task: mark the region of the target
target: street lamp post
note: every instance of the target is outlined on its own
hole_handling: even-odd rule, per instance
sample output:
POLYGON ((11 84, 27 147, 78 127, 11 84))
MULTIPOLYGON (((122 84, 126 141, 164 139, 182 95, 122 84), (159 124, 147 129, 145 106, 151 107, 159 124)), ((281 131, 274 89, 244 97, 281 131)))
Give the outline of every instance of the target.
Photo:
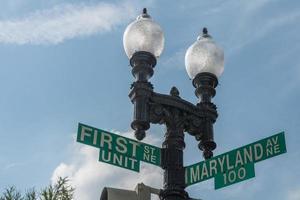
POLYGON ((162 94, 154 92, 153 87, 149 80, 153 75, 157 60, 162 52, 164 45, 164 37, 163 32, 160 26, 152 20, 152 19, 145 8, 142 14, 126 28, 123 38, 124 48, 129 59, 135 81, 132 85, 129 96, 134 106, 134 118, 131 126, 135 131, 135 136, 138 140, 142 140, 146 135, 145 131, 150 128, 150 123, 157 124, 165 124, 167 129, 162 147, 161 166, 164 170, 164 180, 163 189, 160 195, 162 200, 178 200, 189 199, 188 193, 185 190, 185 173, 183 163, 183 149, 185 148, 184 135, 184 131, 195 137, 199 143, 198 148, 203 151, 203 155, 205 159, 211 158, 216 147, 216 143, 214 142, 213 125, 218 115, 216 107, 211 101, 215 94, 215 88, 218 84, 218 77, 223 73, 223 64, 224 56, 223 52, 213 41, 206 28, 204 28, 202 36, 198 37, 197 41, 189 47, 186 53, 185 60, 186 67, 188 74, 193 81, 193 85, 196 89, 195 94, 201 100, 195 105, 181 98, 176 87, 172 88, 169 95, 162 94))

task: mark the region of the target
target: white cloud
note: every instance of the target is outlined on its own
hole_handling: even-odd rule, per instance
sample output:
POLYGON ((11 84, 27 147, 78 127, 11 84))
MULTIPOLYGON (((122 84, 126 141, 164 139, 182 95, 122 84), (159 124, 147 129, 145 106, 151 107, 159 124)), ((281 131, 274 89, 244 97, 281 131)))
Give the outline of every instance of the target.
POLYGON ((5 166, 4 165, 4 170, 9 170, 9 169, 21 166, 25 165, 23 164, 25 163, 17 162, 13 162, 15 163, 10 163, 5 166))
POLYGON ((232 50, 236 52, 238 51, 245 46, 261 39, 267 35, 270 35, 271 32, 277 30, 281 27, 293 23, 300 18, 300 14, 297 10, 297 12, 294 12, 286 14, 266 20, 265 22, 257 25, 258 29, 253 30, 253 32, 249 33, 243 31, 245 30, 239 30, 240 32, 239 34, 241 35, 240 40, 238 40, 232 49, 232 50))
POLYGON ((116 4, 100 3, 91 5, 83 4, 64 4, 56 6, 50 9, 37 11, 28 15, 23 18, 0 21, 0 43, 27 44, 56 44, 72 38, 110 31, 117 26, 127 21, 131 18, 136 15, 135 11, 137 10, 132 2, 122 2, 124 3, 116 4))
MULTIPOLYGON (((142 182, 152 187, 158 188, 162 188, 162 171, 159 167, 141 162, 141 169, 140 173, 132 172, 131 171, 103 163, 97 161, 99 150, 96 148, 77 143, 75 143, 71 146, 73 154, 69 162, 63 162, 58 165, 54 171, 52 177, 52 182, 55 182, 58 176, 69 177, 72 185, 76 188, 75 193, 75 199, 86 200, 99 199, 101 194, 102 189, 106 186, 133 190, 138 183, 142 182)), ((159 139, 148 136, 146 142, 150 144, 157 144, 158 140, 159 139)), ((124 136, 128 137, 130 135, 134 135, 131 133, 125 133, 124 136)))
POLYGON ((296 189, 289 191, 288 196, 288 200, 299 200, 300 198, 300 187, 297 189, 296 189))

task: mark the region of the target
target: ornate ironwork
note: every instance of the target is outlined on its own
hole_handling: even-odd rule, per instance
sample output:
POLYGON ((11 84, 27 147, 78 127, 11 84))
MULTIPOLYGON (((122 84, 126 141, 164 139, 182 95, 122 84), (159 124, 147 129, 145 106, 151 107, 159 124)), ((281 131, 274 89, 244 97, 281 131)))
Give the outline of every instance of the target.
POLYGON ((149 129, 150 123, 157 124, 165 124, 167 128, 165 135, 165 140, 162 146, 162 156, 161 161, 164 172, 164 189, 161 195, 161 199, 165 200, 178 199, 188 199, 188 195, 185 191, 183 156, 183 149, 185 148, 184 137, 184 131, 195 137, 199 143, 198 148, 203 151, 203 155, 205 159, 211 158, 213 155, 212 151, 217 147, 213 135, 213 124, 218 116, 216 106, 211 102, 211 98, 215 96, 215 88, 218 83, 217 77, 209 73, 200 73, 193 79, 193 84, 196 89, 195 94, 200 100, 199 104, 195 105, 185 100, 180 97, 178 89, 174 87, 170 90, 170 95, 161 94, 154 92, 152 84, 148 81, 153 74, 153 69, 156 64, 156 59, 150 52, 136 52, 129 61, 132 67, 132 73, 136 80, 132 85, 129 96, 134 106, 134 118, 131 126, 135 131, 135 135, 138 140, 142 140, 145 136, 145 131, 149 129))

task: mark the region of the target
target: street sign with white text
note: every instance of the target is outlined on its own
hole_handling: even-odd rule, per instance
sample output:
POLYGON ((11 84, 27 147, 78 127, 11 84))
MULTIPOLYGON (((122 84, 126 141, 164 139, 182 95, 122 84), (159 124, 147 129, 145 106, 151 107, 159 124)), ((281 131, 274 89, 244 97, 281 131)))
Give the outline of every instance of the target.
POLYGON ((255 177, 254 163, 252 162, 253 163, 248 163, 242 166, 236 167, 235 168, 230 170, 223 173, 220 173, 215 176, 215 189, 218 189, 230 185, 255 177))
POLYGON ((244 146, 201 162, 185 167, 185 178, 186 186, 201 182, 210 178, 215 177, 215 181, 219 183, 215 183, 216 189, 221 187, 222 185, 226 186, 249 178, 254 176, 254 167, 252 171, 252 166, 246 164, 254 163, 276 156, 281 154, 286 153, 286 148, 285 141, 284 132, 274 135, 250 144, 244 146), (241 175, 238 179, 238 173, 237 175, 239 169, 244 169, 241 171, 245 171, 246 175, 241 175), (224 176, 229 176, 229 172, 232 177, 234 172, 236 179, 231 178, 229 182, 229 177, 224 176), (221 177, 223 177, 223 183, 220 183, 221 177), (244 168, 247 167, 248 171, 244 168), (230 184, 226 184, 230 182, 230 184))
POLYGON ((89 145, 100 149, 99 154, 99 161, 103 162, 124 168, 139 172, 140 166, 140 160, 154 165, 160 166, 160 162, 161 152, 160 148, 128 138, 103 130, 79 123, 78 127, 77 138, 77 142, 89 145))
MULTIPOLYGON (((219 155, 207 160, 185 167, 185 184, 188 186, 201 182, 214 177, 215 179, 215 189, 217 189, 255 177, 254 163, 282 154, 286 152, 286 148, 284 132, 282 132, 272 136, 219 155)), ((79 123, 77 135, 77 142, 89 145, 94 147, 99 148, 99 161, 134 171, 139 172, 140 168, 140 160, 157 166, 161 165, 161 149, 157 147, 128 138, 103 130, 79 123)))

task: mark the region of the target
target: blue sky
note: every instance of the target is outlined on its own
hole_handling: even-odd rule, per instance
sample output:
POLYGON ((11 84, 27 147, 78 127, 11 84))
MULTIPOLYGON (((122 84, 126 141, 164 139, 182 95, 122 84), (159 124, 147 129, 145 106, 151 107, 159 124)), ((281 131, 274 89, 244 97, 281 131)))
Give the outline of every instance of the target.
MULTIPOLYGON (((262 162, 255 165, 256 178, 218 190, 214 190, 212 179, 186 188, 191 197, 216 200, 239 199, 278 199, 296 200, 300 199, 300 151, 298 147, 300 142, 300 109, 298 103, 300 96, 300 75, 299 38, 300 2, 295 0, 263 0, 241 1, 228 0, 200 1, 160 1, 156 0, 140 1, 23 0, 2 0, 0 4, 0 141, 0 191, 9 185, 15 185, 22 190, 32 187, 40 188, 50 183, 58 175, 68 175, 77 189, 77 200, 97 199, 103 186, 121 187, 133 189, 138 181, 160 188, 162 181, 161 171, 154 166, 143 164, 141 173, 139 174, 97 162, 97 150, 75 142, 77 123, 80 122, 129 136, 131 132, 130 126, 133 108, 128 96, 130 85, 133 80, 128 61, 122 46, 122 38, 125 28, 139 13, 143 7, 147 7, 151 15, 163 28, 165 36, 165 47, 151 80, 157 92, 168 93, 172 86, 177 86, 183 99, 196 103, 194 89, 184 68, 184 55, 186 50, 195 40, 205 25, 217 43, 225 50, 225 71, 221 78, 214 101, 218 105, 219 117, 215 125, 215 139, 218 145, 216 155, 282 131, 286 131, 287 149, 288 153, 262 162)), ((186 135, 185 165, 201 161, 202 157, 193 138, 186 135)), ((159 145, 163 139, 164 127, 152 125, 146 142, 159 145)))

